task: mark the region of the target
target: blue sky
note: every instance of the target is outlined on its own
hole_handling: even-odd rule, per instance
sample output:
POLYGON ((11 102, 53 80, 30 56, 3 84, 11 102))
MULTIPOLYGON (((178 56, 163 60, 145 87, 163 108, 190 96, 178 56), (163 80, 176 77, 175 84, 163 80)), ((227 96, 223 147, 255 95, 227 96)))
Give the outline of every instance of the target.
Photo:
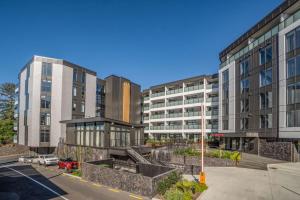
POLYGON ((0 0, 0 82, 17 82, 18 72, 33 55, 39 55, 57 58, 61 58, 86 67, 97 72, 100 79, 112 74, 124 76, 146 88, 152 85, 203 74, 216 73, 219 65, 218 53, 223 49, 283 1, 284 0, 211 0, 207 1, 197 0, 104 0, 90 1, 62 0, 38 1, 0 0))

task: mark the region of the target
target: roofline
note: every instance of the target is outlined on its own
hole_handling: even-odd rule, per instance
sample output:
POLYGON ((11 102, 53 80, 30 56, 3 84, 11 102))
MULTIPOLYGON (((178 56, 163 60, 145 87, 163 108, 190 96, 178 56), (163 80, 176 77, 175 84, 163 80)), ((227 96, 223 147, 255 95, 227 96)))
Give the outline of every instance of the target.
POLYGON ((276 18, 278 17, 285 11, 299 1, 297 0, 284 0, 284 2, 282 3, 274 9, 269 13, 266 16, 253 26, 247 31, 219 53, 219 58, 220 60, 229 53, 237 47, 244 42, 254 34, 276 18))

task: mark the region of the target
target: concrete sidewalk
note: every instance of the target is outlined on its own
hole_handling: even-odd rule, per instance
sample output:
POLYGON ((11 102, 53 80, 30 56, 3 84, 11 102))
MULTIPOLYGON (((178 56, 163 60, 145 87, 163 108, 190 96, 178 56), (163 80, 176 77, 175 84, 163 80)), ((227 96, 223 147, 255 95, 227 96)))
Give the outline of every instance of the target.
MULTIPOLYGON (((209 188, 197 200, 256 200, 267 200, 272 199, 271 189, 269 183, 268 172, 263 170, 258 170, 242 168, 230 167, 209 167, 205 168, 207 184, 209 188)), ((189 175, 185 175, 184 177, 191 180, 191 179, 198 178, 198 176, 194 177, 189 175)))

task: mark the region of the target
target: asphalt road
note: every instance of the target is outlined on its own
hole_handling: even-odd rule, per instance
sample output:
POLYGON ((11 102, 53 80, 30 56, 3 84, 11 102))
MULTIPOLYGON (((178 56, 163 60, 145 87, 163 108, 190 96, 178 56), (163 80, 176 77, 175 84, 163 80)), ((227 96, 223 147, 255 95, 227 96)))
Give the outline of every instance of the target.
POLYGON ((142 197, 137 195, 107 187, 102 185, 93 184, 82 179, 72 177, 64 174, 55 168, 48 168, 37 166, 25 165, 17 163, 11 163, 6 165, 4 164, 0 165, 0 199, 11 200, 21 200, 25 199, 36 200, 49 200, 47 199, 56 200, 60 199, 69 200, 95 200, 93 199, 102 200, 115 200, 119 199, 123 200, 146 199, 148 198, 142 197))

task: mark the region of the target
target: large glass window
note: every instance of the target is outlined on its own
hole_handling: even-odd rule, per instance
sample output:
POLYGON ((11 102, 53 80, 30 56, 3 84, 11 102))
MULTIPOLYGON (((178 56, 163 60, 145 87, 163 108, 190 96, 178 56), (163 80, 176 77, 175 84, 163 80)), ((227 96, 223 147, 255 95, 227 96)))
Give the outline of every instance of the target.
POLYGON ((300 28, 298 28, 292 31, 287 34, 286 35, 286 51, 289 52, 295 49, 300 47, 300 28))
POLYGON ((44 129, 40 130, 40 142, 50 142, 50 130, 42 130, 44 129))
POLYGON ((223 83, 230 81, 229 80, 229 73, 228 69, 226 70, 222 73, 223 79, 223 83))
POLYGON ((41 91, 44 92, 51 92, 51 81, 47 80, 42 80, 41 85, 41 91))
POLYGON ((249 72, 249 60, 247 59, 240 62, 240 75, 246 77, 244 76, 248 76, 249 72))
POLYGON ((241 112, 248 112, 249 110, 249 99, 247 98, 243 99, 241 101, 241 112))
POLYGON ((52 64, 51 63, 47 63, 43 62, 42 65, 42 76, 49 76, 47 77, 52 76, 52 64))
POLYGON ((247 130, 249 127, 249 118, 241 118, 240 123, 241 130, 247 130))
POLYGON ((300 127, 300 110, 295 110, 291 111, 288 111, 287 114, 287 127, 300 127))
POLYGON ((77 96, 77 87, 75 86, 73 86, 73 96, 77 96))
POLYGON ((73 72, 73 82, 76 82, 78 78, 78 74, 76 69, 74 69, 73 72))
POLYGON ((241 93, 245 92, 249 92, 249 80, 247 79, 243 79, 242 81, 241 79, 240 85, 241 89, 241 93))
POLYGON ((51 120, 50 113, 41 113, 40 116, 40 125, 49 126, 50 126, 51 120))
POLYGON ((259 50, 259 63, 260 65, 270 62, 272 59, 272 46, 270 45, 266 47, 259 50))
POLYGON ((269 69, 265 69, 261 71, 260 72, 260 85, 261 87, 264 86, 268 85, 272 83, 272 68, 267 68, 269 69))
POLYGON ((289 104, 300 103, 300 82, 296 82, 298 83, 293 83, 288 85, 287 88, 287 104, 289 104))
POLYGON ((51 101, 51 97, 49 96, 41 96, 41 108, 48 109, 50 109, 51 101))
POLYGON ((272 108, 272 92, 268 91, 270 92, 262 93, 260 93, 260 109, 272 108))
POLYGON ((260 128, 272 128, 272 114, 269 114, 265 115, 261 115, 260 118, 260 128))
POLYGON ((300 56, 299 56, 291 58, 287 62, 287 78, 293 77, 297 75, 300 75, 300 56))

